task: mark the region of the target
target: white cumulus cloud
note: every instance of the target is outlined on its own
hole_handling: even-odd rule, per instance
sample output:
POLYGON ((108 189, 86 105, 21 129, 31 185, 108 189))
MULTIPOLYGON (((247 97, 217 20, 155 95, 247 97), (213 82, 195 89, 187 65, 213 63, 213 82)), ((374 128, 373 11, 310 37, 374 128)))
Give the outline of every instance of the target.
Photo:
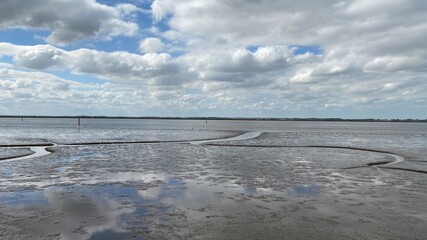
MULTIPOLYGON (((78 96, 85 96, 89 99, 98 94, 105 103, 109 97, 117 103, 126 104, 119 99, 134 94, 142 98, 136 102, 172 112, 187 111, 194 113, 216 112, 247 113, 255 109, 282 116, 288 113, 340 110, 347 113, 357 109, 397 109, 389 106, 409 106, 417 110, 427 103, 426 91, 427 53, 427 2, 415 0, 326 0, 322 1, 304 0, 206 0, 202 1, 186 0, 153 0, 150 11, 144 11, 131 4, 104 5, 93 0, 62 1, 56 0, 33 0, 15 1, 5 0, 0 3, 0 28, 46 29, 49 33, 46 45, 21 46, 11 43, 0 43, 0 53, 3 57, 0 67, 3 74, 24 67, 28 74, 36 76, 41 71, 49 72, 64 71, 75 76, 90 76, 109 82, 102 85, 102 90, 80 91, 72 85, 57 87, 78 96), (96 44, 101 40, 123 35, 133 37, 132 41, 126 42, 134 51, 139 48, 140 53, 130 53, 109 44, 108 52, 96 44), (93 49, 82 48, 78 45, 60 46, 85 39, 93 39, 93 49), (141 32, 135 22, 141 19, 133 15, 138 12, 152 15, 152 20, 140 22, 141 32), (70 9, 61 12, 57 9, 70 9)), ((21 92, 20 97, 40 98, 32 92, 21 92)), ((21 80, 13 85, 8 84, 5 89, 27 85, 21 80)))
POLYGON ((160 38, 146 38, 141 41, 140 42, 139 48, 141 52, 149 53, 154 52, 160 52, 164 50, 165 50, 165 45, 160 38))

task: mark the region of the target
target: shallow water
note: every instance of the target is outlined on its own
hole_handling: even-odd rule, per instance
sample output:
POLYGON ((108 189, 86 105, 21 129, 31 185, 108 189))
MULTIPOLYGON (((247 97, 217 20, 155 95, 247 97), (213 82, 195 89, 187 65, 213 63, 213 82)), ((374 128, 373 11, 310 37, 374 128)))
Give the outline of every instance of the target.
MULTIPOLYGON (((0 234, 8 239, 174 239, 305 239, 309 238, 324 239, 372 238, 387 239, 422 239, 426 235, 427 211, 425 207, 427 175, 419 172, 385 168, 388 164, 409 170, 426 169, 427 135, 427 124, 415 123, 357 123, 240 121, 206 121, 138 120, 83 120, 80 129, 76 128, 74 119, 26 119, 22 122, 11 119, 0 119, 1 144, 59 143, 51 154, 20 158, 14 161, 0 161, 0 234), (145 141, 160 141, 156 143, 106 144, 69 146, 63 144, 92 142, 145 141), (302 147, 308 145, 350 147, 389 152, 393 154, 342 148, 302 147), (368 167, 373 163, 382 163, 374 167, 368 167)), ((7 153, 20 155, 20 151, 7 153)))

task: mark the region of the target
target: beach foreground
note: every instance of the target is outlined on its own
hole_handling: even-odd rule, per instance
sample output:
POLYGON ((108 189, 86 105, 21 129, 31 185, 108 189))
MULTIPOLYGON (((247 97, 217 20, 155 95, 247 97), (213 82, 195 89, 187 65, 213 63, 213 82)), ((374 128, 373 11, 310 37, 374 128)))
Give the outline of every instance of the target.
POLYGON ((73 124, 75 120, 59 119, 42 120, 31 119, 20 122, 15 119, 1 119, 0 127, 0 239, 423 239, 427 234, 427 209, 425 205, 427 198, 427 123, 375 123, 220 121, 125 120, 86 120, 79 129, 73 124))

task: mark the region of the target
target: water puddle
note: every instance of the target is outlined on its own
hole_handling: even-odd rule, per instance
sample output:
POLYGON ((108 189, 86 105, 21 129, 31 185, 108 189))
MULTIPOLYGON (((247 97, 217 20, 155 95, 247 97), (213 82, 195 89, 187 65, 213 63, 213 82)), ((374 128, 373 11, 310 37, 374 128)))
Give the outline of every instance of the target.
POLYGON ((317 197, 315 196, 319 195, 319 186, 315 184, 311 184, 309 185, 298 185, 291 187, 291 189, 289 192, 289 193, 297 196, 310 197, 317 197))
POLYGON ((131 214, 135 216, 143 216, 147 211, 139 210, 131 203, 136 201, 143 202, 136 189, 131 187, 109 186, 69 186, 67 187, 53 187, 43 190, 27 190, 5 193, 0 193, 0 203, 5 206, 19 218, 23 217, 22 224, 26 225, 32 232, 41 233, 41 236, 59 236, 63 239, 79 239, 83 238, 96 239, 128 239, 133 235, 122 228, 126 226, 125 217, 131 214))
POLYGON ((79 238, 94 239, 139 239, 144 236, 140 229, 148 229, 151 223, 162 224, 166 225, 185 220, 197 221, 209 218, 223 218, 248 214, 255 210, 259 212, 272 211, 279 211, 282 203, 290 200, 298 202, 300 198, 314 198, 318 196, 319 187, 314 184, 293 186, 279 191, 269 188, 237 184, 235 179, 220 183, 199 179, 188 179, 184 180, 163 172, 158 173, 154 172, 141 173, 137 172, 119 172, 117 173, 107 173, 100 181, 95 180, 88 185, 75 185, 50 187, 43 190, 26 190, 0 193, 0 204, 8 210, 23 216, 30 214, 36 214, 31 218, 25 217, 21 219, 32 231, 40 233, 44 236, 59 236, 63 239, 75 239, 79 238), (122 184, 132 181, 131 186, 122 184))
POLYGON ((95 233, 88 239, 91 240, 120 240, 135 239, 139 239, 137 238, 133 238, 131 233, 127 232, 118 232, 110 230, 106 230, 104 231, 95 233))
POLYGON ((48 206, 48 204, 49 204, 47 200, 43 195, 43 191, 39 190, 19 190, 21 191, 11 192, 1 192, 0 195, 0 204, 4 204, 15 207, 24 208, 29 206, 34 207, 48 206))

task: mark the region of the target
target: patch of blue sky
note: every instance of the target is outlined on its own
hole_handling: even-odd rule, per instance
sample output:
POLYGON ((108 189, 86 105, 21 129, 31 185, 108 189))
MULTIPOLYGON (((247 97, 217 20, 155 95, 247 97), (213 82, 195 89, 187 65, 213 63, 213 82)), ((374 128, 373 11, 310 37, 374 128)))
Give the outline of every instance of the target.
POLYGON ((97 0, 98 3, 107 5, 112 6, 114 6, 121 3, 127 3, 132 4, 140 8, 148 9, 150 8, 153 1, 154 0, 97 0))
POLYGON ((44 30, 21 29, 18 28, 14 28, 12 29, 1 30, 0 33, 0 42, 7 42, 18 45, 30 45, 45 44, 45 40, 44 40, 50 33, 50 31, 44 30))
POLYGON ((139 53, 139 39, 135 37, 117 36, 110 40, 106 40, 88 41, 82 42, 80 47, 97 50, 100 51, 109 52, 120 51, 124 51, 132 53, 139 53))
POLYGON ((177 58, 186 54, 189 51, 183 50, 173 50, 172 48, 172 50, 168 52, 173 58, 177 58))
POLYGON ((162 20, 158 22, 152 24, 156 27, 162 32, 169 30, 170 30, 170 25, 168 24, 172 16, 173 15, 166 15, 168 16, 164 16, 162 20))
POLYGON ((1 55, 0 58, 0 62, 4 63, 8 63, 12 64, 14 63, 13 60, 13 56, 11 56, 1 55))
MULTIPOLYGON (((320 46, 316 45, 291 45, 290 48, 294 48, 295 49, 294 54, 296 55, 300 55, 304 54, 308 52, 316 55, 324 53, 320 46)), ((256 45, 248 45, 250 46, 246 46, 246 50, 247 50, 253 53, 257 51, 262 46, 256 45)))
POLYGON ((246 46, 246 50, 247 50, 253 53, 257 51, 260 46, 256 45, 249 45, 251 46, 246 46))
MULTIPOLYGON (((60 48, 68 51, 82 48, 86 48, 95 49, 103 51, 120 51, 137 52, 139 44, 138 39, 131 37, 120 36, 114 38, 110 40, 97 40, 95 41, 90 39, 73 43, 65 46, 61 46, 60 48)), ((11 43, 17 45, 23 45, 32 46, 40 44, 40 45, 49 44, 45 42, 45 38, 50 34, 50 31, 44 30, 22 29, 9 29, 0 31, 0 42, 6 42, 11 43)), ((2 61, 5 60, 5 56, 3 56, 2 61)))
POLYGON ((295 52, 294 50, 294 55, 301 55, 307 53, 311 53, 315 55, 318 55, 323 53, 323 51, 320 46, 316 45, 292 45, 289 47, 294 48, 296 48, 295 52))

